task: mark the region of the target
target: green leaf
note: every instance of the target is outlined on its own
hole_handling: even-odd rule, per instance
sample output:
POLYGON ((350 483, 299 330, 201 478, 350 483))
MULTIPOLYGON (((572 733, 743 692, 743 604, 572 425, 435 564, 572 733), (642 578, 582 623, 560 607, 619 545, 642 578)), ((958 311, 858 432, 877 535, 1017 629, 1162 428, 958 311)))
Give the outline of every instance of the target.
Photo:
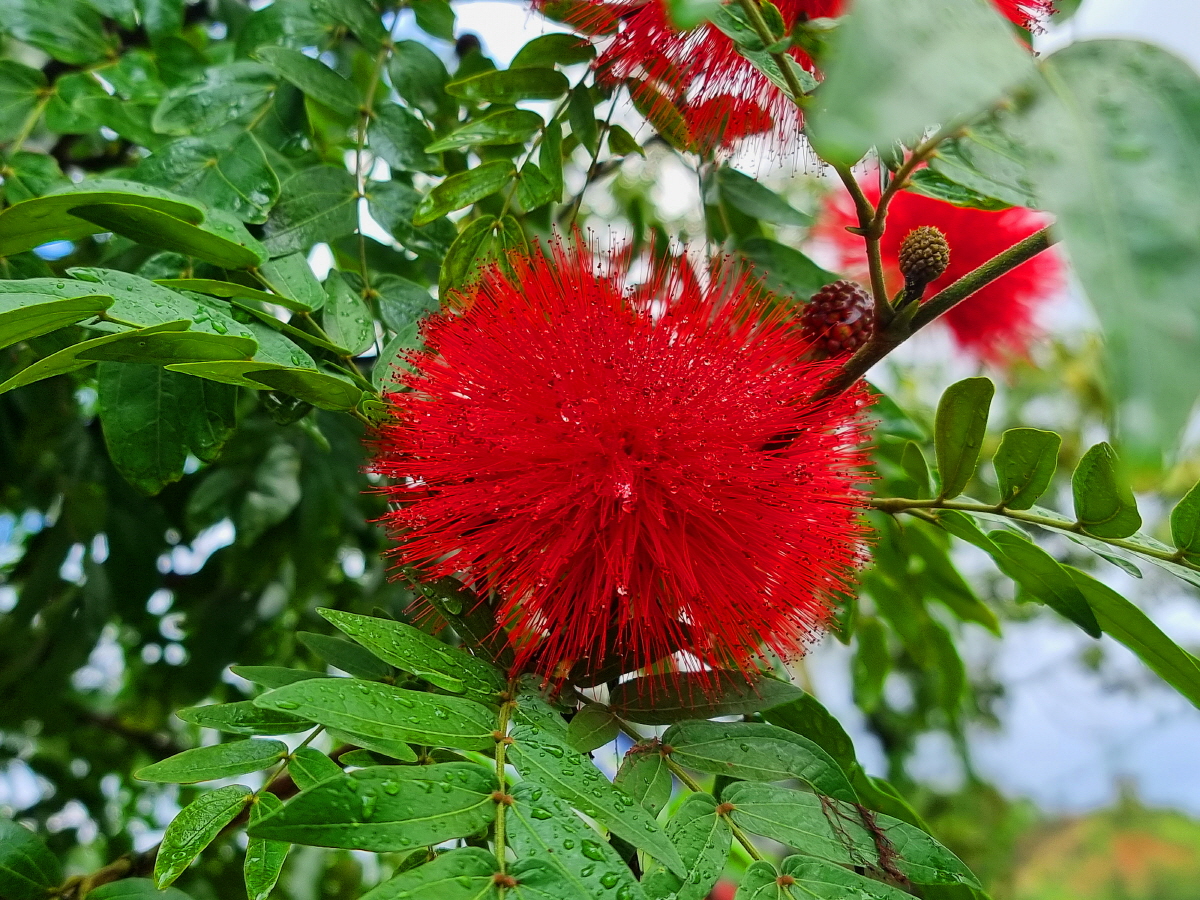
POLYGON ((1067 570, 1045 551, 1030 541, 1011 532, 996 530, 987 535, 1003 555, 994 557, 1001 570, 1036 598, 1076 624, 1092 637, 1100 638, 1101 630, 1089 605, 1067 570))
POLYGON ((171 88, 154 111, 151 123, 155 132, 172 135, 210 134, 227 125, 255 117, 271 99, 277 88, 277 77, 271 69, 254 62, 241 60, 209 67, 202 82, 171 88))
POLYGON ((571 91, 568 107, 568 118, 572 132, 583 147, 594 157, 599 147, 599 127, 594 113, 595 101, 589 88, 584 84, 580 84, 571 91))
POLYGON ((742 722, 725 723, 702 721, 687 721, 672 725, 662 736, 663 743, 672 747, 672 760, 679 764, 699 771, 754 781, 777 781, 800 779, 825 795, 854 802, 856 795, 846 776, 832 757, 813 741, 774 725, 742 722))
POLYGON ((265 223, 269 211, 279 197, 280 183, 256 138, 244 132, 230 144, 201 137, 184 137, 164 145, 137 167, 136 174, 142 180, 197 199, 209 206, 227 211, 248 222, 265 223))
POLYGON ((299 251, 305 253, 312 244, 331 241, 354 232, 358 225, 357 192, 354 176, 346 170, 330 166, 320 166, 300 171, 283 183, 280 200, 273 210, 266 224, 264 244, 272 256, 282 256, 299 251))
POLYGON ((444 0, 411 0, 411 4, 417 25, 428 34, 451 42, 455 41, 455 14, 449 3, 444 0))
POLYGON ((340 776, 342 771, 338 764, 323 753, 311 747, 305 746, 292 752, 287 771, 301 790, 306 790, 330 778, 340 776))
POLYGON ((254 361, 229 361, 225 362, 204 362, 172 364, 166 367, 171 370, 213 380, 262 390, 273 389, 283 391, 322 409, 345 411, 356 408, 363 395, 363 390, 344 377, 316 370, 254 361))
POLYGON ((489 245, 498 223, 494 216, 484 215, 470 221, 457 236, 447 252, 439 277, 439 293, 443 296, 449 296, 452 291, 464 287, 472 281, 477 269, 475 263, 489 245))
POLYGON ((362 101, 356 86, 320 61, 295 50, 280 46, 266 46, 256 49, 255 55, 283 78, 299 89, 307 96, 336 112, 348 116, 357 115, 362 101))
POLYGON ((46 194, 64 185, 67 180, 53 157, 34 152, 18 151, 9 155, 4 178, 3 195, 9 205, 46 194))
POLYGON ((929 127, 954 123, 980 113, 1033 73, 1029 54, 1014 41, 1007 24, 987 0, 909 0, 903 4, 887 0, 859 0, 835 33, 820 103, 808 120, 817 153, 827 160, 847 164, 858 161, 872 145, 884 149, 897 140, 913 142, 929 127))
POLYGON ((771 707, 763 712, 763 718, 772 724, 804 737, 817 745, 832 757, 844 771, 850 770, 857 761, 853 742, 840 723, 816 698, 804 692, 799 697, 784 704, 771 707))
POLYGON ((160 189, 138 183, 108 179, 98 179, 71 185, 44 196, 19 202, 0 212, 0 256, 10 256, 54 240, 74 240, 105 229, 71 214, 72 210, 80 207, 107 204, 136 206, 162 213, 188 223, 197 223, 203 220, 205 214, 199 205, 160 189))
POLYGON ((1034 208, 1038 205, 1030 175, 1028 152, 1014 141, 1008 132, 1006 124, 1010 116, 999 113, 982 122, 978 122, 966 129, 963 135, 941 143, 936 154, 930 159, 929 170, 984 197, 989 197, 1007 205, 1034 208))
POLYGON ((72 208, 72 215, 136 241, 183 254, 197 257, 218 266, 234 269, 254 267, 267 260, 266 251, 262 244, 250 235, 239 220, 220 210, 210 210, 205 223, 196 225, 154 209, 136 205, 107 203, 72 208))
POLYGON ((296 636, 300 644, 307 648, 328 664, 357 678, 368 680, 379 680, 387 678, 392 674, 391 668, 384 662, 360 646, 337 637, 308 632, 298 632, 296 636))
POLYGON ((1173 509, 1170 516, 1172 539, 1178 549, 1190 554, 1200 554, 1200 484, 1197 484, 1185 495, 1173 509))
POLYGON ((134 772, 136 778, 143 781, 189 784, 235 776, 263 770, 283 759, 288 754, 287 745, 275 740, 260 740, 254 738, 187 750, 134 772))
POLYGON ((371 288, 379 294, 377 300, 381 318, 385 326, 393 331, 399 332, 411 328, 423 315, 437 309, 437 301, 431 296, 429 287, 417 283, 397 275, 386 274, 372 277, 371 288))
POLYGON ((876 711, 882 698, 884 683, 891 667, 891 657, 888 649, 887 630, 879 619, 872 617, 861 620, 855 628, 856 651, 852 665, 853 694, 856 705, 868 713, 876 711))
POLYGON ((235 819, 252 799, 252 790, 242 785, 232 785, 203 793, 180 811, 167 827, 155 860, 153 877, 157 889, 163 890, 177 879, 226 826, 235 819))
POLYGON ((489 663, 445 644, 433 637, 409 625, 392 620, 359 615, 332 609, 318 609, 319 614, 344 633, 366 648, 377 657, 400 669, 425 680, 436 687, 454 693, 465 693, 469 698, 486 703, 495 703, 498 694, 506 689, 506 680, 501 672, 489 663))
POLYGON ((1109 444, 1102 442, 1088 449, 1072 474, 1072 489, 1077 522, 1089 533, 1100 537, 1117 538, 1129 537, 1141 527, 1142 521, 1131 489, 1120 473, 1117 455, 1109 444))
POLYGON ((0 349, 95 316, 112 306, 113 298, 102 294, 89 294, 72 298, 64 298, 44 293, 30 292, 26 293, 0 293, 0 349))
POLYGON ((495 715, 486 708, 465 698, 428 694, 377 683, 346 679, 322 679, 305 681, 275 689, 255 699, 256 705, 288 712, 311 719, 319 724, 377 738, 468 750, 490 749, 494 745, 495 715))
POLYGON ((635 153, 644 157, 645 153, 642 147, 630 133, 620 125, 613 124, 609 126, 607 142, 609 152, 617 156, 627 156, 635 153))
POLYGON ((771 863, 764 861, 751 863, 744 874, 738 887, 734 900, 797 900, 800 894, 794 893, 792 887, 779 884, 779 873, 771 863))
POLYGON ((559 33, 552 33, 538 36, 527 43, 518 51, 510 64, 510 69, 531 67, 536 68, 549 68, 555 65, 574 65, 588 62, 595 57, 596 51, 590 42, 575 35, 559 33))
POLYGON ((0 60, 0 141, 11 141, 19 134, 27 119, 38 107, 41 97, 47 88, 47 80, 41 71, 11 60, 0 60))
POLYGON ((441 853, 434 859, 415 868, 404 871, 383 882, 362 896, 361 900, 477 900, 499 900, 499 892, 493 881, 493 876, 500 868, 492 853, 477 847, 465 847, 441 853))
POLYGON ((568 740, 571 746, 583 753, 588 753, 616 739, 620 731, 619 721, 611 710, 598 704, 590 703, 585 706, 572 717, 568 727, 568 740))
POLYGON ((228 733, 252 735, 266 735, 289 734, 313 728, 313 723, 292 715, 258 708, 249 700, 179 709, 176 714, 182 721, 228 733))
POLYGON ((425 225, 450 212, 467 206, 502 189, 513 178, 514 170, 512 162, 507 160, 495 160, 449 177, 433 188, 417 207, 412 222, 417 226, 425 225))
POLYGON ((411 187, 397 182, 371 182, 366 187, 368 204, 372 216, 406 248, 438 265, 457 235, 457 229, 454 223, 443 216, 426 225, 418 227, 413 225, 413 216, 423 196, 411 187))
POLYGON ((102 362, 97 369, 98 412, 110 459, 124 478, 146 494, 152 495, 183 477, 189 448, 203 461, 213 461, 236 428, 236 389, 169 371, 154 365, 102 362))
POLYGON ((755 272, 764 278, 767 284, 772 290, 806 300, 824 285, 836 280, 838 276, 820 267, 800 251, 766 238, 752 238, 743 242, 739 248, 742 255, 754 264, 755 272))
POLYGON ((555 199, 556 194, 553 186, 543 174, 539 166, 532 162, 527 162, 521 169, 518 177, 517 192, 516 196, 520 207, 526 211, 534 209, 555 199))
POLYGON ((0 12, 0 30, 23 42, 41 50, 63 63, 82 66, 99 61, 112 51, 112 41, 97 10, 83 0, 65 0, 52 6, 42 0, 5 0, 0 12))
POLYGON ((423 122, 405 108, 395 104, 385 104, 380 106, 372 118, 368 131, 368 140, 371 150, 395 170, 434 173, 443 171, 442 163, 439 157, 424 150, 434 140, 431 131, 423 122))
POLYGON ((1009 208, 1009 204, 981 194, 952 180, 941 174, 925 167, 915 172, 910 177, 905 187, 906 191, 946 202, 956 206, 992 211, 1009 208))
POLYGON ((946 499, 961 495, 974 475, 986 430, 988 414, 995 389, 990 379, 981 376, 963 380, 947 388, 940 399, 935 420, 935 448, 937 465, 941 480, 940 498, 946 499))
POLYGON ((1066 570, 1085 597, 1103 631, 1130 649, 1152 670, 1196 706, 1200 708, 1200 661, 1175 643, 1147 616, 1138 607, 1104 584, 1075 568, 1066 566, 1066 570))
MULTIPOLYGON (((326 289, 316 278, 305 254, 297 252, 273 259, 259 267, 259 271, 276 293, 269 296, 269 302, 279 303, 289 309, 306 312, 316 311, 325 305, 326 289)), ((255 297, 250 299, 263 299, 255 297)))
POLYGON ((363 735, 358 733, 333 729, 327 729, 327 733, 335 740, 353 744, 373 753, 404 762, 417 762, 417 755, 408 744, 398 740, 391 740, 363 735))
MULTIPOLYGON (((289 849, 288 843, 257 838, 250 838, 247 843, 243 870, 248 900, 266 900, 278 880, 289 849)), ((257 795, 250 809, 250 822, 252 826, 268 815, 282 808, 282 802, 273 794, 265 792, 257 795)))
POLYGON ((689 794, 666 825, 666 832, 678 849, 687 869, 687 876, 682 880, 661 867, 655 866, 649 868, 643 880, 643 886, 651 896, 670 896, 675 900, 705 900, 724 869, 732 842, 732 833, 728 820, 717 812, 717 802, 711 795, 704 793, 689 794))
POLYGON ((231 666, 230 671, 234 674, 251 682, 269 689, 308 679, 329 677, 324 674, 305 670, 271 666, 231 666))
MULTIPOLYGON (((734 805, 731 816, 735 824, 749 831, 789 845, 803 854, 843 865, 870 865, 878 868, 879 854, 873 834, 863 824, 862 813, 855 806, 802 791, 773 785, 740 782, 729 785, 722 793, 721 800, 734 805)), ((964 884, 978 887, 978 882, 967 867, 948 850, 920 829, 886 815, 868 813, 876 828, 891 846, 895 854, 892 864, 911 881, 918 884, 964 884)))
POLYGON ((322 321, 326 333, 331 340, 348 351, 346 355, 357 356, 373 346, 375 339, 374 320, 370 310, 362 296, 348 285, 339 271, 331 270, 325 282, 327 300, 323 310, 322 321))
POLYGON ((153 880, 142 878, 125 878, 96 887, 87 893, 87 900, 192 900, 189 896, 177 888, 169 887, 161 891, 156 888, 153 880))
POLYGON ((652 741, 633 745, 627 752, 614 778, 614 784, 631 796, 654 816, 658 815, 670 799, 672 791, 672 778, 667 759, 660 742, 652 741))
POLYGON ((704 673, 681 673, 668 677, 644 676, 620 683, 610 693, 610 704, 622 717, 641 724, 660 725, 690 719, 752 713, 788 702, 804 694, 801 690, 787 683, 770 678, 760 678, 750 683, 742 673, 716 670, 704 673))
POLYGON ((804 226, 812 223, 812 217, 795 209, 784 199, 754 179, 728 166, 721 166, 716 173, 716 185, 722 200, 745 214, 764 221, 776 224, 804 226))
POLYGON ((915 492, 913 496, 919 499, 928 499, 932 493, 932 483, 928 463, 918 443, 910 440, 905 443, 901 456, 901 467, 912 482, 915 492))
POLYGON ((424 149, 429 153, 438 153, 473 146, 483 146, 525 143, 542 128, 544 123, 542 117, 535 112, 519 109, 510 109, 497 112, 469 122, 434 142, 424 149))
POLYGON ((199 332, 186 332, 189 322, 169 322, 142 329, 106 335, 69 346, 22 369, 0 385, 0 394, 40 380, 80 369, 102 359, 131 362, 151 362, 164 365, 179 360, 193 361, 238 359, 248 355, 247 344, 252 343, 241 338, 225 337, 199 332))
POLYGON ((511 732, 514 742, 509 748, 508 759, 522 776, 533 779, 549 788, 561 798, 623 839, 664 863, 673 871, 682 874, 686 872, 676 850, 651 816, 618 788, 614 787, 589 758, 572 749, 562 736, 551 730, 518 723, 511 732))
POLYGON ((507 835, 510 845, 519 859, 540 858, 555 868, 572 892, 562 897, 605 898, 612 892, 626 900, 645 900, 641 886, 610 844, 584 822, 553 792, 526 778, 512 789, 513 802, 506 813, 507 835))
POLYGON ((372 370, 372 382, 380 392, 399 391, 403 385, 401 380, 403 373, 409 369, 407 354, 421 345, 418 326, 414 323, 400 331, 386 344, 372 370))
POLYGON ((51 890, 63 882, 63 872, 58 860, 35 833, 9 819, 0 819, 0 895, 9 900, 40 900, 51 890))
POLYGON ((562 131, 561 125, 557 119, 552 119, 545 127, 539 152, 538 161, 541 172, 549 183, 552 191, 551 199, 555 202, 561 201, 564 184, 563 180, 562 131))
POLYGON ((507 892, 517 900, 593 900, 593 895, 580 893, 574 884, 561 869, 545 858, 526 858, 517 860, 508 868, 508 873, 517 883, 507 892))
POLYGON ((512 104, 528 100, 554 100, 566 94, 569 87, 568 79, 561 73, 551 68, 519 68, 502 71, 489 71, 447 84, 445 89, 450 95, 469 102, 481 103, 512 104))
POLYGON ((1014 428, 1005 431, 993 461, 1002 504, 1010 509, 1029 509, 1049 486, 1056 470, 1061 438, 1056 433, 1032 428, 1014 428))
POLYGON ((818 898, 822 900, 843 900, 852 896, 857 900, 908 900, 912 895, 900 889, 856 873, 840 866, 805 856, 792 856, 784 860, 781 867, 783 873, 795 879, 799 896, 818 898))
POLYGON ((474 834, 486 827, 495 817, 496 803, 492 796, 497 787, 494 774, 481 766, 465 762, 415 766, 379 766, 362 769, 323 781, 301 792, 279 810, 250 827, 249 836, 309 845, 384 852, 410 849, 474 834))
POLYGON ((457 105, 446 96, 445 89, 449 76, 440 58, 427 47, 416 41, 398 41, 388 65, 392 83, 402 98, 429 118, 454 109, 457 105))
POLYGON ((1110 381, 1125 447, 1139 455, 1158 458, 1163 444, 1175 441, 1200 391, 1200 373, 1193 364, 1200 350, 1200 301, 1192 290, 1200 275, 1200 200, 1192 189, 1192 172, 1200 169, 1200 78, 1186 62, 1152 45, 1132 41, 1098 40, 1081 42, 1053 54, 1042 64, 1044 77, 1015 129, 1019 137, 1031 147, 1030 164, 1039 199, 1055 216, 1055 228, 1104 330, 1107 361, 1104 370, 1110 381), (1130 298, 1154 312, 1152 316, 1130 315, 1130 298))

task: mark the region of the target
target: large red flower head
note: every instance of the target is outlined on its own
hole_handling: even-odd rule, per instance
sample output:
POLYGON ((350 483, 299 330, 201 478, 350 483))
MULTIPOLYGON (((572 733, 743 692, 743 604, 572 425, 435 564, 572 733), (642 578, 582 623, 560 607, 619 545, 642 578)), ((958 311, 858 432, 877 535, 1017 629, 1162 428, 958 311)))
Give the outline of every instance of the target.
POLYGON ((832 600, 853 578, 864 534, 859 519, 864 395, 856 390, 820 402, 809 399, 833 373, 830 363, 806 361, 807 344, 781 304, 727 269, 702 282, 682 258, 648 263, 650 271, 635 287, 627 255, 600 260, 588 248, 555 246, 551 254, 512 258, 510 274, 493 267, 462 298, 465 311, 434 316, 423 326, 426 350, 412 355, 407 391, 390 396, 395 418, 381 431, 375 470, 390 477, 396 557, 430 577, 456 576, 482 595, 497 597, 498 619, 509 627, 520 666, 561 677, 579 660, 583 669, 617 657, 638 668, 683 649, 705 664, 748 671, 762 646, 793 656, 826 620, 832 600))
MULTIPOLYGON (((949 268, 927 288, 927 298, 1049 223, 1045 215, 1022 207, 991 211, 963 207, 902 190, 889 205, 881 248, 889 294, 893 296, 905 285, 897 264, 900 246, 907 233, 919 226, 933 226, 945 234, 950 248, 949 268)), ((947 312, 941 319, 949 328, 959 348, 986 362, 999 363, 1016 356, 1024 356, 1038 334, 1037 311, 1062 288, 1063 275, 1060 257, 1053 250, 1043 252, 992 282, 947 312)), ((840 270, 853 277, 867 279, 867 260, 863 238, 844 230, 859 223, 849 194, 840 190, 827 198, 814 233, 834 246, 840 270)), ((875 177, 864 184, 864 191, 873 203, 881 194, 875 177)))
MULTIPOLYGON (((572 12, 571 21, 586 34, 618 32, 601 51, 596 62, 598 79, 611 87, 628 82, 647 105, 671 105, 680 112, 697 150, 707 153, 717 149, 730 149, 745 138, 762 135, 777 148, 797 148, 802 118, 794 102, 743 55, 731 38, 709 23, 681 32, 671 23, 663 0, 581 0, 572 12)), ((850 4, 843 0, 777 0, 776 5, 789 32, 799 20, 841 16, 850 4)), ((1051 0, 992 0, 1000 12, 1020 27, 1035 28, 1053 11, 1051 0)), ((813 62, 802 50, 792 47, 788 51, 803 68, 815 73, 813 62)), ((534 0, 542 6, 549 0, 534 0)))

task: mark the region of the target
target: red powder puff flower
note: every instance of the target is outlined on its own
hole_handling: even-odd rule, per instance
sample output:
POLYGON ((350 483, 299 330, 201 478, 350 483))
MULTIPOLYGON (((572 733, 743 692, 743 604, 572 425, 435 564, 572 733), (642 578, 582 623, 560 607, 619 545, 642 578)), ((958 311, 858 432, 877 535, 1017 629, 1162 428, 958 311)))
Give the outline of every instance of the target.
MULTIPOLYGON (((889 295, 894 296, 905 284, 898 267, 899 246, 907 234, 918 226, 934 226, 945 234, 950 247, 949 267, 925 290, 928 297, 1049 223, 1046 215, 1022 207, 991 211, 962 207, 922 195, 900 191, 889 206, 881 249, 889 295)), ((1039 332, 1035 320, 1037 311, 1063 286, 1062 261, 1054 251, 1045 251, 1005 274, 950 310, 942 318, 960 348, 983 361, 998 363, 1015 356, 1024 356, 1039 332)), ((868 276, 864 239, 844 230, 859 223, 848 194, 841 190, 827 198, 814 233, 835 247, 839 268, 850 276, 865 280, 868 276)), ((877 202, 880 192, 875 177, 863 186, 870 201, 877 202)))
MULTIPOLYGON (((733 40, 709 23, 684 32, 671 25, 663 0, 583 0, 572 13, 571 23, 587 34, 618 33, 596 58, 598 80, 612 87, 631 80, 647 105, 672 105, 681 113, 697 150, 708 154, 717 149, 728 150, 745 138, 766 134, 777 149, 793 148, 802 123, 801 113, 789 97, 741 54, 733 40)), ((778 0, 777 6, 789 32, 798 20, 843 15, 848 5, 844 0, 778 0)), ((992 0, 999 11, 1017 25, 1035 29, 1054 10, 1050 0, 992 0)), ((802 67, 815 74, 814 62, 801 50, 794 47, 787 50, 802 67)))
POLYGON ((644 283, 632 286, 627 254, 601 262, 587 248, 555 246, 550 256, 512 257, 510 275, 493 266, 462 296, 464 312, 435 314, 422 327, 427 350, 411 355, 406 392, 390 395, 394 419, 380 431, 374 470, 389 477, 396 558, 431 578, 454 575, 482 595, 497 597, 497 619, 510 628, 519 667, 562 678, 578 660, 584 670, 616 658, 642 667, 684 648, 706 665, 750 671, 761 646, 793 656, 826 620, 835 594, 849 586, 861 555, 863 532, 859 519, 864 395, 856 390, 816 402, 808 399, 829 380, 833 365, 805 360, 809 347, 781 305, 726 269, 702 285, 685 260, 653 261, 644 283), (783 449, 763 450, 781 434, 799 435, 783 449))

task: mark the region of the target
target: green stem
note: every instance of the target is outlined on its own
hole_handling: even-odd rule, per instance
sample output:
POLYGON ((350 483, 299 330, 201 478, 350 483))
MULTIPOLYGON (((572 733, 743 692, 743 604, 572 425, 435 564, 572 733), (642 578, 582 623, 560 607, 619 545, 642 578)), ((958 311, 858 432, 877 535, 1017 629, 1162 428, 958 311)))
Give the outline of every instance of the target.
POLYGON ((872 508, 891 514, 907 513, 930 521, 937 519, 926 511, 939 509, 959 511, 967 513, 989 513, 1027 524, 1066 534, 1078 533, 1111 546, 1156 559, 1176 564, 1200 573, 1200 565, 1187 559, 1185 555, 1178 551, 1161 550, 1123 539, 1102 537, 1086 531, 1079 522, 1066 523, 1058 519, 1022 510, 1015 510, 1002 506, 966 501, 939 499, 926 500, 902 498, 873 498, 868 502, 872 508))
MULTIPOLYGON (((500 707, 495 754, 496 772, 498 790, 503 794, 507 795, 506 787, 506 750, 509 739, 508 734, 509 719, 514 702, 508 699, 500 707)), ((506 872, 506 815, 508 799, 498 800, 494 831, 495 852, 501 874, 506 872)), ((516 683, 510 683, 510 693, 516 690, 516 683)))
MULTIPOLYGON (((778 41, 778 37, 772 34, 755 0, 740 0, 741 5, 746 13, 757 36, 765 46, 770 46, 778 41)), ((805 94, 804 90, 791 66, 790 60, 782 53, 770 53, 779 68, 791 94, 791 98, 797 105, 801 105, 805 94)))
POLYGON ((893 319, 894 311, 888 298, 882 262, 881 239, 883 231, 883 218, 878 209, 883 209, 886 216, 886 207, 882 205, 877 209, 870 203, 857 179, 848 166, 834 164, 833 166, 853 200, 859 224, 853 231, 863 237, 866 247, 874 310, 878 329, 885 329, 893 319))

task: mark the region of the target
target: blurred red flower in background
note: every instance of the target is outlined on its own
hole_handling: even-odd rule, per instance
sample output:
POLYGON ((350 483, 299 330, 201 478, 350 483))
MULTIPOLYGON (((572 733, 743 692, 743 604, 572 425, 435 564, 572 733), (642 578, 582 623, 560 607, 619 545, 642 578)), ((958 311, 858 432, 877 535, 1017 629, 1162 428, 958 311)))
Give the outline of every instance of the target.
POLYGON ((396 558, 432 578, 453 574, 481 594, 498 597, 497 619, 510 627, 519 665, 562 676, 575 662, 619 657, 641 667, 685 648, 706 664, 749 671, 761 645, 791 656, 825 623, 835 594, 851 583, 862 552, 863 527, 859 518, 865 395, 856 390, 817 402, 809 401, 837 366, 807 360, 808 345, 784 305, 754 288, 745 276, 719 270, 702 284, 686 259, 670 257, 649 263, 649 275, 634 285, 629 256, 599 258, 585 247, 556 245, 551 254, 511 258, 512 274, 493 267, 460 296, 464 311, 433 316, 423 329, 427 350, 412 355, 407 391, 390 395, 394 419, 379 432, 375 471, 389 476, 396 558), (784 449, 763 450, 780 434, 797 435, 784 449))
MULTIPOLYGON (((684 119, 697 150, 707 153, 730 148, 746 138, 762 135, 777 149, 794 148, 803 119, 797 106, 741 53, 734 41, 709 22, 684 32, 671 23, 663 0, 583 0, 571 14, 570 21, 584 32, 602 34, 618 31, 595 60, 598 79, 611 86, 633 81, 635 93, 649 106, 674 106, 684 119)), ((841 16, 851 6, 844 0, 779 0, 776 4, 788 33, 799 20, 841 16)), ((992 0, 999 11, 1017 25, 1037 29, 1053 10, 1051 0, 992 0)), ((811 58, 794 46, 787 51, 806 70, 817 72, 811 58)))
MULTIPOLYGON (((899 246, 907 234, 918 226, 934 226, 945 234, 950 247, 950 263, 944 274, 928 285, 927 298, 1049 223, 1047 215, 1021 207, 990 211, 955 206, 944 201, 901 190, 889 206, 881 248, 889 294, 894 296, 905 284, 898 267, 899 246)), ((959 348, 986 362, 997 363, 1027 354, 1031 343, 1038 335, 1036 312, 1061 289, 1063 282, 1062 260, 1053 249, 1036 256, 992 282, 950 310, 940 319, 949 327, 959 348)), ((868 279, 864 239, 844 229, 859 224, 851 199, 843 189, 827 197, 813 234, 833 245, 838 256, 837 267, 851 278, 868 279)), ((864 191, 874 204, 881 194, 874 176, 864 181, 864 191)))

